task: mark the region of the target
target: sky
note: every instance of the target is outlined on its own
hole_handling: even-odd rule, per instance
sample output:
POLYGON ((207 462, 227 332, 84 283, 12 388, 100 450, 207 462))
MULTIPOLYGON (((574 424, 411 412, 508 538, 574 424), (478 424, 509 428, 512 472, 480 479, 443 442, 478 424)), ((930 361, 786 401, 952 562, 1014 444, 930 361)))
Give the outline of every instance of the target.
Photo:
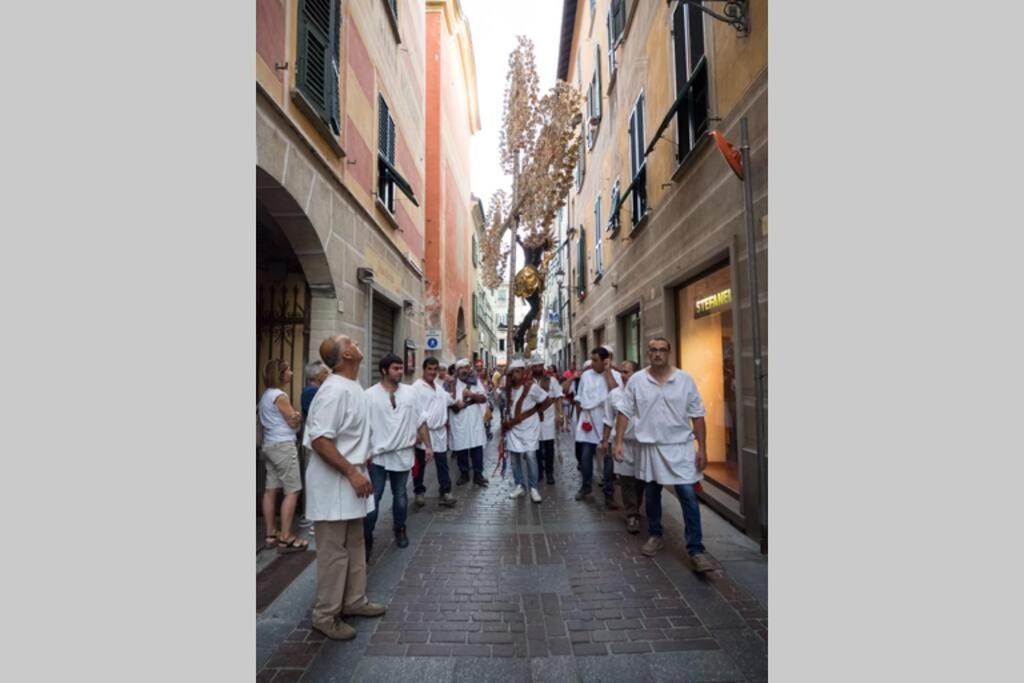
POLYGON ((523 34, 533 40, 541 95, 555 84, 563 0, 515 0, 511 2, 499 2, 495 0, 460 0, 463 12, 470 26, 476 66, 481 129, 472 139, 471 159, 472 191, 488 208, 491 195, 502 187, 511 195, 511 178, 504 175, 499 162, 499 132, 502 120, 504 91, 508 57, 515 47, 517 35, 523 34))

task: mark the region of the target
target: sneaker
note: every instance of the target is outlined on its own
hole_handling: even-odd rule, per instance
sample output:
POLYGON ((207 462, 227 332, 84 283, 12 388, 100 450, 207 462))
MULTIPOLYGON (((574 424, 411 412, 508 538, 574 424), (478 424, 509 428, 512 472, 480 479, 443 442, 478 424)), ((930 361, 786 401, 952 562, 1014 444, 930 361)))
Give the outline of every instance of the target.
POLYGON ((489 485, 489 481, 481 474, 479 474, 474 477, 473 482, 475 484, 482 487, 486 487, 489 485))
POLYGON ((518 498, 527 495, 525 489, 521 486, 517 486, 508 497, 512 499, 518 498))
POLYGON ((415 507, 420 508, 424 507, 426 504, 425 497, 421 494, 415 494, 413 503, 415 507))
POLYGON ((630 516, 626 518, 627 532, 634 535, 638 534, 640 529, 640 516, 630 516))
POLYGON ((342 616, 347 617, 378 617, 386 614, 386 607, 381 604, 371 602, 368 600, 363 604, 353 608, 347 608, 342 611, 342 616))
POLYGON ((645 556, 654 557, 664 546, 664 542, 661 536, 653 536, 653 534, 643 546, 642 545, 641 551, 645 556))
POLYGON ((542 499, 538 491, 534 488, 530 488, 530 494, 531 500, 535 503, 541 503, 542 499))
POLYGON ((405 528, 403 526, 402 528, 395 530, 396 545, 400 548, 404 548, 408 546, 409 542, 407 537, 405 528))
POLYGON ((705 554, 701 553, 696 555, 691 556, 694 571, 698 573, 702 573, 715 570, 712 564, 705 554))
POLYGON ((333 640, 350 640, 356 638, 356 629, 340 620, 336 620, 328 623, 319 623, 313 622, 312 629, 333 640))
POLYGON ((454 507, 457 501, 450 493, 444 493, 439 502, 440 505, 447 507, 454 507))
POLYGON ((461 473, 457 481, 456 480, 456 485, 459 486, 463 485, 469 482, 471 477, 466 473, 461 473))

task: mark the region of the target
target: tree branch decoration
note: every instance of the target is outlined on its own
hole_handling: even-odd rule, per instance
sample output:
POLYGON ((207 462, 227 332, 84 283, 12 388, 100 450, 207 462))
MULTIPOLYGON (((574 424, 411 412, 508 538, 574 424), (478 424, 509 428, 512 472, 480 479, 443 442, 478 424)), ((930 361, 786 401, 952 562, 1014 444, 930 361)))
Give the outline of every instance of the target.
POLYGON ((578 157, 582 98, 576 89, 564 81, 558 81, 544 96, 540 96, 532 41, 519 35, 517 48, 510 54, 504 101, 504 113, 499 148, 502 170, 514 178, 511 196, 501 189, 490 198, 490 219, 482 245, 483 283, 490 288, 496 288, 509 279, 509 348, 522 353, 528 329, 538 314, 548 264, 557 245, 551 234, 555 218, 573 183, 573 171, 578 157), (514 300, 517 296, 526 299, 530 306, 527 316, 513 333, 514 300), (523 247, 526 260, 524 268, 516 273, 514 242, 523 247), (506 230, 513 234, 503 246, 506 230))

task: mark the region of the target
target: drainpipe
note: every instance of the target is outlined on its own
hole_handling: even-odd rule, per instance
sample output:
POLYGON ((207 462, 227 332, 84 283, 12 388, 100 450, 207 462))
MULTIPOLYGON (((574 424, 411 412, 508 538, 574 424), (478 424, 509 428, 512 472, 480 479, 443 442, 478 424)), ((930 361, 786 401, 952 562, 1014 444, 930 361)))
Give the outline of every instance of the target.
POLYGON ((367 307, 366 334, 366 344, 364 350, 364 388, 369 388, 371 381, 371 367, 373 364, 372 356, 373 342, 373 290, 374 274, 372 269, 368 268, 357 268, 357 280, 362 284, 366 285, 367 307), (369 362, 367 362, 366 354, 369 354, 369 362))
POLYGON ((744 190, 747 239, 748 273, 751 299, 756 421, 756 441, 758 470, 759 500, 760 546, 762 554, 767 554, 767 467, 766 428, 764 410, 764 375, 763 371, 759 301, 759 288, 756 257, 756 234, 753 209, 753 193, 747 118, 743 117, 740 122, 741 130, 741 144, 740 148, 744 175, 744 190))

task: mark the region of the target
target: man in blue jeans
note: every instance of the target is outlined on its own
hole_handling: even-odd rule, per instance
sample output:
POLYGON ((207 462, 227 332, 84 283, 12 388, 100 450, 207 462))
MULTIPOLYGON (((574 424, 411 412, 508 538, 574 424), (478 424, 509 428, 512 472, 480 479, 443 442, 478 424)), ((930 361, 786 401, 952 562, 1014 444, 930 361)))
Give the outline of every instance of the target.
POLYGON ((404 548, 409 545, 405 527, 408 507, 407 484, 414 460, 414 446, 418 439, 424 446, 426 463, 434 458, 429 434, 418 396, 412 387, 400 382, 404 372, 404 360, 390 353, 379 361, 380 381, 365 392, 369 420, 371 425, 369 474, 374 487, 375 509, 364 518, 364 531, 367 561, 372 553, 373 534, 385 485, 389 480, 393 499, 393 526, 397 547, 404 548))
POLYGON ((641 550, 645 556, 654 557, 664 546, 661 518, 661 489, 663 485, 673 486, 679 499, 684 520, 686 547, 695 571, 701 573, 714 569, 703 547, 699 505, 695 487, 703 477, 703 471, 707 463, 705 413, 703 402, 692 376, 672 366, 669 360, 671 345, 664 337, 655 337, 648 342, 649 367, 636 373, 623 390, 622 409, 616 419, 615 459, 621 460, 624 456, 624 436, 627 424, 631 424, 636 445, 636 477, 646 482, 645 495, 650 537, 641 550))
MULTIPOLYGON (((433 450, 437 473, 441 506, 453 507, 457 500, 451 495, 452 484, 449 473, 447 453, 448 447, 447 429, 448 417, 448 409, 454 402, 452 395, 446 391, 437 379, 439 364, 438 359, 428 356, 423 363, 423 373, 420 379, 413 384, 430 437, 430 444, 433 450)), ((414 467, 414 506, 421 509, 425 504, 424 495, 426 491, 424 480, 426 469, 426 458, 422 443, 418 443, 415 449, 416 467, 414 467)))
MULTIPOLYGON (((581 487, 574 499, 592 501, 593 465, 597 448, 601 441, 604 418, 605 400, 610 390, 622 385, 621 375, 611 367, 610 354, 606 348, 598 347, 591 352, 591 368, 585 371, 580 379, 576 399, 580 407, 575 434, 576 442, 580 450, 582 478, 581 487)), ((614 502, 613 475, 613 459, 605 456, 603 469, 604 479, 603 489, 605 506, 609 509, 619 509, 614 502)))

